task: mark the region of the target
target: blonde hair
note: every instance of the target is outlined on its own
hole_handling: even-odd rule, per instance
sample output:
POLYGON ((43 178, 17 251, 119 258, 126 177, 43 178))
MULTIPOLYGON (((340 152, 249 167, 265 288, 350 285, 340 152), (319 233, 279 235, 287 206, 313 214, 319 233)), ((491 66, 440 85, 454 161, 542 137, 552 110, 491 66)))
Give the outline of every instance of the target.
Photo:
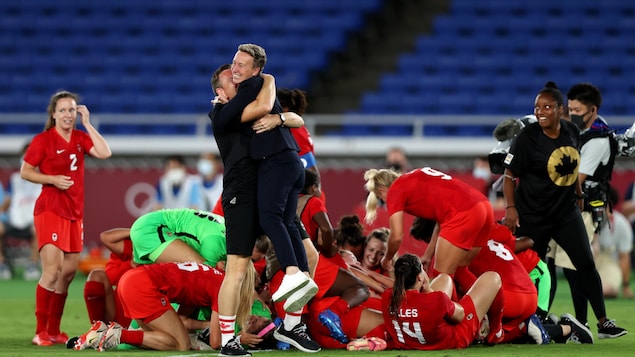
POLYGON ((254 68, 260 68, 259 74, 263 72, 267 59, 266 52, 264 48, 256 44, 246 43, 247 44, 242 44, 238 46, 238 51, 246 53, 252 57, 254 62, 254 68))
POLYGON ((366 202, 366 210, 365 221, 370 224, 376 219, 377 213, 378 199, 376 190, 379 188, 389 188, 392 184, 400 175, 400 174, 391 169, 369 169, 364 173, 365 187, 369 193, 366 202))
POLYGON ((255 289, 256 271, 253 262, 249 260, 245 276, 240 289, 239 303, 236 315, 236 321, 243 331, 246 331, 253 302, 255 289))

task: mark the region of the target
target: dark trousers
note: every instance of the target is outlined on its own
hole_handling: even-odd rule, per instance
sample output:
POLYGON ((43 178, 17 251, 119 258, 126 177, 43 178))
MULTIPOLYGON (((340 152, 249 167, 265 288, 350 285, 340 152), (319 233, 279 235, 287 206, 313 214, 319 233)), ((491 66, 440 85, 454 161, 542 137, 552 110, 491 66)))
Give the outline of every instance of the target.
MULTIPOLYGON (((572 289, 577 290, 573 294, 576 305, 580 300, 580 295, 584 295, 590 303, 595 315, 599 319, 606 316, 606 311, 600 277, 595 265, 585 227, 580 212, 569 215, 567 220, 556 223, 549 223, 533 224, 520 222, 520 226, 516 232, 516 236, 528 236, 534 240, 534 249, 544 261, 550 239, 554 239, 568 255, 578 274, 569 274, 568 278, 572 289)), ((552 278, 552 294, 556 294, 554 284, 557 280, 554 274, 552 278)), ((581 318, 586 319, 586 314, 581 314, 581 318)), ((555 267, 551 266, 550 270, 555 271, 555 267)))
POLYGON ((301 271, 308 271, 308 266, 306 254, 300 233, 294 222, 299 194, 304 185, 305 177, 304 167, 296 151, 288 150, 259 161, 258 176, 258 207, 260 224, 264 232, 271 240, 278 260, 283 269, 289 266, 298 266, 301 271))

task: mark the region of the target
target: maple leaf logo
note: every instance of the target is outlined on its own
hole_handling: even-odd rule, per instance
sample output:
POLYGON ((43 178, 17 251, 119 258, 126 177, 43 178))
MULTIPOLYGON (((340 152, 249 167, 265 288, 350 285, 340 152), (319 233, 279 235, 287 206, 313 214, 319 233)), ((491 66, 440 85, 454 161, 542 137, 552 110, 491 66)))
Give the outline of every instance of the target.
POLYGON ((575 170, 578 164, 577 160, 573 159, 568 155, 564 155, 562 158, 561 163, 555 166, 555 171, 562 176, 567 176, 572 174, 575 173, 575 170))

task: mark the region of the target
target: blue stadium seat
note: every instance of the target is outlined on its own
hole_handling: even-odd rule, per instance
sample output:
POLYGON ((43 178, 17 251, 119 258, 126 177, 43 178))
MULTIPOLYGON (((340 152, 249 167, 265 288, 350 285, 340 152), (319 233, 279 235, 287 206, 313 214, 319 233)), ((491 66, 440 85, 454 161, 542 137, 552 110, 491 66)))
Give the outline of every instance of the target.
MULTIPOLYGON (((36 0, 10 0, 0 4, 3 33, 0 44, 3 55, 0 64, 12 74, 5 83, 10 85, 9 95, 17 99, 33 92, 50 92, 60 78, 58 69, 65 66, 74 68, 66 85, 78 88, 94 97, 102 87, 107 87, 108 98, 94 100, 97 106, 116 111, 154 111, 162 94, 169 93, 177 86, 201 84, 205 96, 209 94, 209 75, 219 64, 230 62, 238 44, 248 42, 262 44, 277 62, 279 84, 308 89, 313 72, 325 68, 332 52, 344 50, 349 32, 362 30, 364 14, 379 9, 384 0, 363 0, 343 3, 330 0, 305 4, 292 0, 274 0, 264 3, 255 3, 249 0, 235 0, 229 3, 200 1, 194 2, 171 0, 156 2, 113 0, 106 2, 78 2, 71 0, 60 0, 53 5, 36 0), (296 62, 277 60, 277 56, 289 56, 299 58, 296 62), (146 94, 136 104, 127 99, 146 94), (127 97, 118 102, 113 96, 127 97), (157 93, 154 101, 149 93, 157 93)), ((208 110, 207 97, 202 106, 186 95, 178 94, 173 101, 183 104, 167 110, 208 110)), ((11 105, 0 107, 2 111, 25 110, 18 100, 6 100, 11 105)))

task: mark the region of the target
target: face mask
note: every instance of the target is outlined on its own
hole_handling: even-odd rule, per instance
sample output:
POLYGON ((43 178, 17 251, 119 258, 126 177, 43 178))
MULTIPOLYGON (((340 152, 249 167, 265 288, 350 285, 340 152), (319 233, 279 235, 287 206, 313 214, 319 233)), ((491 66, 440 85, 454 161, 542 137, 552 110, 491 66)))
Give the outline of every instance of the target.
POLYGON ((197 169, 200 174, 204 176, 211 176, 214 172, 214 166, 211 160, 202 159, 198 161, 197 165, 197 169))
POLYGON ((396 163, 388 163, 386 166, 391 169, 397 172, 401 172, 402 170, 402 165, 398 163, 394 162, 396 163))
POLYGON ((581 115, 573 114, 570 115, 571 122, 575 124, 580 130, 582 130, 586 128, 586 124, 584 118, 589 112, 586 113, 581 115))
POLYGON ((183 182, 184 178, 185 180, 186 173, 184 169, 172 169, 167 172, 165 176, 166 180, 171 183, 177 185, 183 182))
POLYGON ((475 178, 482 179, 486 181, 490 179, 491 175, 490 170, 486 168, 482 168, 478 167, 480 168, 474 168, 473 171, 473 175, 475 178))

